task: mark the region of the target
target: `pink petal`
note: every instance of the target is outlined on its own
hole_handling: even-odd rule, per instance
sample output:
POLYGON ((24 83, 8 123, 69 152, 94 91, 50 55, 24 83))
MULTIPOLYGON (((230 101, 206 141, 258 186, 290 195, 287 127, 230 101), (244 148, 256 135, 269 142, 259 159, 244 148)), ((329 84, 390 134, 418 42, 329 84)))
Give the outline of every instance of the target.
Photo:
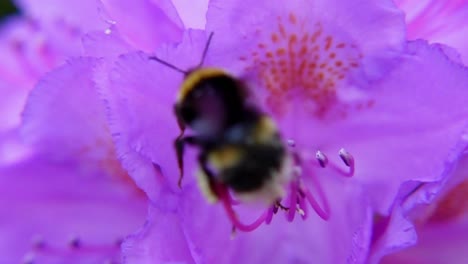
POLYGON ((389 59, 393 58, 402 50, 404 38, 404 23, 402 13, 395 7, 391 1, 371 1, 367 0, 351 1, 342 0, 306 1, 250 1, 247 6, 244 1, 233 0, 225 1, 210 1, 207 16, 206 30, 215 32, 214 44, 212 49, 229 57, 231 66, 227 64, 226 67, 238 70, 235 66, 241 56, 251 57, 254 50, 262 56, 265 51, 275 52, 278 44, 283 39, 287 42, 294 33, 300 41, 307 33, 314 41, 306 43, 310 52, 315 46, 326 46, 328 36, 332 38, 331 45, 336 46, 342 41, 349 46, 354 45, 364 58, 364 70, 368 77, 376 78, 388 69, 389 59), (314 38, 314 34, 319 31, 322 26, 322 34, 314 38), (279 41, 274 40, 273 34, 277 34, 279 41), (219 50, 214 47, 219 45, 219 50), (265 48, 260 47, 261 43, 265 48))
MULTIPOLYGON (((132 241, 133 249, 129 249, 126 254, 132 255, 134 263, 148 263, 149 256, 156 256, 152 261, 159 263, 184 256, 175 255, 169 258, 160 254, 157 246, 170 239, 165 245, 166 253, 174 254, 179 247, 185 252, 188 244, 194 259, 197 263, 309 263, 313 262, 326 263, 364 263, 367 256, 367 250, 370 239, 370 229, 371 221, 369 208, 360 190, 355 186, 346 184, 342 181, 332 180, 324 179, 326 191, 330 198, 332 215, 329 221, 324 221, 316 216, 310 216, 307 220, 297 219, 292 223, 287 222, 281 212, 275 216, 271 225, 265 225, 250 233, 237 233, 233 239, 231 235, 231 226, 223 210, 220 205, 208 205, 195 185, 189 185, 184 188, 184 193, 181 197, 181 206, 178 211, 179 217, 158 209, 149 221, 152 228, 141 233, 142 238, 132 241), (164 238, 168 228, 159 221, 166 217, 171 220, 169 230, 177 230, 171 238, 164 238), (182 233, 174 224, 179 223, 182 233), (335 195, 338 190, 341 194, 335 195)), ((253 218, 258 212, 254 214, 242 215, 243 219, 253 218)), ((191 259, 187 256, 184 260, 191 264, 191 259)))
MULTIPOLYGON (((149 0, 123 1, 125 0, 101 0, 104 9, 110 21, 113 21, 120 32, 127 42, 139 49, 150 52, 155 50, 161 43, 168 42, 176 42, 180 40, 182 31, 181 21, 177 16, 176 21, 172 20, 169 16, 162 7, 149 0)), ((167 1, 161 1, 166 4, 161 6, 168 8, 173 6, 167 1)))
POLYGON ((41 263, 101 263, 107 260, 118 261, 120 257, 119 241, 139 227, 143 223, 146 212, 146 198, 134 187, 123 182, 115 181, 108 175, 97 169, 84 171, 79 167, 63 164, 50 164, 37 157, 31 160, 0 169, 0 231, 1 235, 0 240, 0 263, 18 263, 29 261, 41 263), (75 248, 71 247, 70 240, 78 237, 81 246, 75 248))
POLYGON ((468 235, 468 222, 466 221, 463 223, 452 223, 445 225, 435 226, 418 231, 418 244, 404 251, 385 257, 381 263, 386 264, 392 263, 393 264, 442 264, 446 263, 455 264, 464 264, 468 262, 468 255, 466 251, 466 247, 468 244, 467 233, 468 235))
POLYGON ((137 263, 141 264, 160 263, 195 263, 192 257, 189 245, 181 225, 180 219, 176 213, 164 211, 151 206, 148 221, 140 232, 127 238, 123 245, 123 255, 124 263, 137 263))
POLYGON ((56 159, 78 159, 87 157, 98 160, 111 158, 113 154, 113 148, 110 135, 107 126, 104 107, 99 97, 93 82, 93 69, 98 64, 98 60, 89 58, 77 58, 45 75, 32 91, 28 99, 23 115, 22 133, 27 141, 32 144, 40 151, 47 153, 56 159))
POLYGON ((108 29, 107 33, 103 32, 94 32, 86 34, 83 38, 83 43, 84 53, 86 56, 97 57, 116 58, 120 55, 136 49, 131 46, 123 40, 121 35, 117 31, 116 29, 108 29))
POLYGON ((45 26, 34 21, 18 17, 13 17, 4 23, 0 31, 0 93, 3 95, 0 99, 0 130, 12 128, 18 126, 20 119, 20 114, 23 108, 28 93, 35 83, 43 74, 59 64, 63 63, 66 56, 77 55, 80 51, 80 40, 78 36, 70 31, 63 23, 55 23, 52 25, 45 26))
POLYGON ((402 64, 383 80, 374 84, 372 88, 365 91, 375 101, 373 106, 367 109, 350 111, 345 119, 332 123, 311 122, 302 128, 303 133, 296 136, 299 142, 307 139, 311 150, 318 148, 330 153, 344 147, 353 154, 356 162, 356 178, 370 190, 374 208, 383 213, 388 211, 401 183, 411 180, 428 182, 440 180, 446 167, 451 165, 454 161, 451 157, 459 154, 464 147, 460 142, 463 131, 467 124, 468 107, 465 101, 468 95, 468 77, 466 69, 449 61, 438 46, 429 46, 422 42, 408 44, 408 55, 402 59, 402 64), (306 132, 306 126, 319 132, 312 138, 306 132))
POLYGON ((423 38, 433 42, 439 42, 454 47, 461 53, 463 61, 466 63, 468 62, 468 52, 466 36, 468 33, 468 28, 466 25, 468 17, 468 2, 464 0, 457 0, 439 1, 435 0, 415 1, 400 0, 395 2, 407 13, 406 21, 408 25, 408 39, 414 39, 423 38))
POLYGON ((205 29, 206 17, 206 13, 209 0, 199 0, 195 1, 189 0, 174 0, 173 2, 179 13, 181 18, 183 21, 186 28, 201 29, 205 29))
POLYGON ((74 0, 70 1, 50 0, 41 1, 29 0, 17 0, 17 1, 23 11, 24 10, 30 16, 38 18, 42 21, 47 22, 55 22, 61 20, 68 24, 81 29, 81 30, 85 31, 101 29, 106 29, 107 23, 103 18, 98 8, 98 0, 74 0))
POLYGON ((448 169, 446 177, 438 182, 414 186, 402 195, 402 199, 396 203, 388 224, 382 227, 381 233, 373 243, 373 249, 371 254, 374 264, 384 256, 384 261, 392 261, 396 263, 442 263, 442 259, 452 259, 448 263, 464 263, 456 261, 464 259, 463 248, 468 242, 463 232, 468 228, 468 209, 467 194, 468 184, 466 172, 468 167, 468 158, 465 154, 460 160, 458 165, 448 169), (417 244, 416 241, 416 230, 418 235, 417 244))
MULTIPOLYGON (((124 165, 140 187, 150 194, 151 199, 156 200, 157 193, 158 179, 153 163, 157 164, 161 169, 163 174, 175 188, 179 173, 177 165, 173 142, 180 133, 173 110, 173 104, 175 100, 179 85, 182 81, 183 75, 154 60, 150 60, 148 55, 141 53, 131 53, 120 57, 113 66, 109 63, 108 68, 102 69, 96 78, 102 93, 108 104, 110 123, 110 128, 115 140, 117 151, 124 165)), ((204 32, 190 32, 184 37, 185 41, 171 54, 163 48, 158 56, 166 61, 177 63, 177 67, 184 69, 197 64, 200 58, 196 56, 189 56, 196 50, 203 50, 204 41, 198 41, 206 37, 204 32), (173 59, 183 57, 188 59, 179 64, 173 59), (192 41, 198 45, 192 46, 192 41)))

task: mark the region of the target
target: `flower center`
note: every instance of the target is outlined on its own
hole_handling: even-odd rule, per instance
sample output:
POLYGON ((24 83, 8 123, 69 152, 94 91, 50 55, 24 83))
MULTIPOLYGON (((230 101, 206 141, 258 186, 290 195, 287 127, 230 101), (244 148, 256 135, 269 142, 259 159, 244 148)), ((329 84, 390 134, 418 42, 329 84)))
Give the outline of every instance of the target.
POLYGON ((267 106, 276 115, 282 116, 288 111, 294 100, 300 99, 303 109, 317 118, 321 119, 328 118, 346 118, 348 110, 355 109, 361 110, 372 106, 374 102, 369 99, 349 102, 343 96, 344 88, 348 79, 353 73, 357 73, 360 69, 363 56, 352 39, 341 31, 319 21, 313 23, 310 18, 299 19, 294 13, 290 13, 288 17, 277 17, 277 27, 269 30, 259 29, 260 41, 249 54, 239 57, 243 61, 252 62, 245 68, 246 72, 254 71, 261 87, 266 89, 265 101, 267 106))

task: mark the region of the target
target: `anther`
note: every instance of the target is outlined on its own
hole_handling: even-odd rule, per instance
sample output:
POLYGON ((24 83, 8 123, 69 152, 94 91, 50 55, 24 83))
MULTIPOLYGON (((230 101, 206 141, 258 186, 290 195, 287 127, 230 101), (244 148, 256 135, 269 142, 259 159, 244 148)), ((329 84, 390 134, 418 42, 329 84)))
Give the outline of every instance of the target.
POLYGON ((326 167, 328 163, 328 159, 326 155, 322 152, 321 151, 317 151, 316 154, 316 158, 322 168, 325 168, 326 167))
POLYGON ((295 141, 291 139, 288 139, 287 142, 288 146, 291 147, 295 147, 295 141))
POLYGON ((339 151, 339 155, 341 159, 342 159, 346 166, 350 167, 354 167, 354 159, 352 155, 343 148, 342 147, 339 151))
POLYGON ((301 208, 299 204, 297 204, 296 209, 297 212, 302 216, 306 215, 305 214, 304 210, 301 208))

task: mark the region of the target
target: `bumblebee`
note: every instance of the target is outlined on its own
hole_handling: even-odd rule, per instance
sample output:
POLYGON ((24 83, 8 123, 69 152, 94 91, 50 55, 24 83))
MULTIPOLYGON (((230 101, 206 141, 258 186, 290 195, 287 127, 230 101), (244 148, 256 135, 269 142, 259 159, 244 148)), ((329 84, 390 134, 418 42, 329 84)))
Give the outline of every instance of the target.
POLYGON ((156 57, 151 58, 179 71, 184 73, 185 77, 178 93, 174 108, 175 113, 181 132, 174 142, 180 172, 179 181, 180 187, 183 176, 183 158, 185 146, 190 145, 199 148, 198 162, 200 167, 199 176, 199 182, 204 193, 211 200, 218 198, 215 188, 216 184, 223 184, 231 190, 242 199, 260 199, 272 204, 283 196, 283 184, 287 181, 288 153, 284 143, 272 119, 267 115, 263 113, 253 104, 249 102, 249 95, 246 85, 239 79, 218 68, 201 67, 213 34, 210 34, 200 64, 196 67, 188 71, 184 71, 156 57), (189 135, 184 135, 187 128, 193 132, 189 135))

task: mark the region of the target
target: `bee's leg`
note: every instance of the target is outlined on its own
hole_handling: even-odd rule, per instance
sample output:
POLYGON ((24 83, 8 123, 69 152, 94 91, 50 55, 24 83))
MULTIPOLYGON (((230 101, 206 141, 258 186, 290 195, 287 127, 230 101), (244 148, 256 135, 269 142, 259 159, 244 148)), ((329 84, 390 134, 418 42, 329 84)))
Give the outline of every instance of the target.
POLYGON ((209 184, 210 192, 216 196, 216 198, 219 198, 218 188, 216 188, 215 176, 213 172, 209 169, 207 161, 207 156, 205 153, 201 153, 198 158, 199 163, 203 172, 206 176, 209 184))
POLYGON ((183 136, 183 131, 182 134, 178 137, 176 139, 174 143, 176 151, 178 165, 180 174, 179 173, 178 186, 181 187, 184 171, 183 157, 185 146, 186 144, 193 145, 198 145, 199 141, 197 137, 193 136, 183 136))

